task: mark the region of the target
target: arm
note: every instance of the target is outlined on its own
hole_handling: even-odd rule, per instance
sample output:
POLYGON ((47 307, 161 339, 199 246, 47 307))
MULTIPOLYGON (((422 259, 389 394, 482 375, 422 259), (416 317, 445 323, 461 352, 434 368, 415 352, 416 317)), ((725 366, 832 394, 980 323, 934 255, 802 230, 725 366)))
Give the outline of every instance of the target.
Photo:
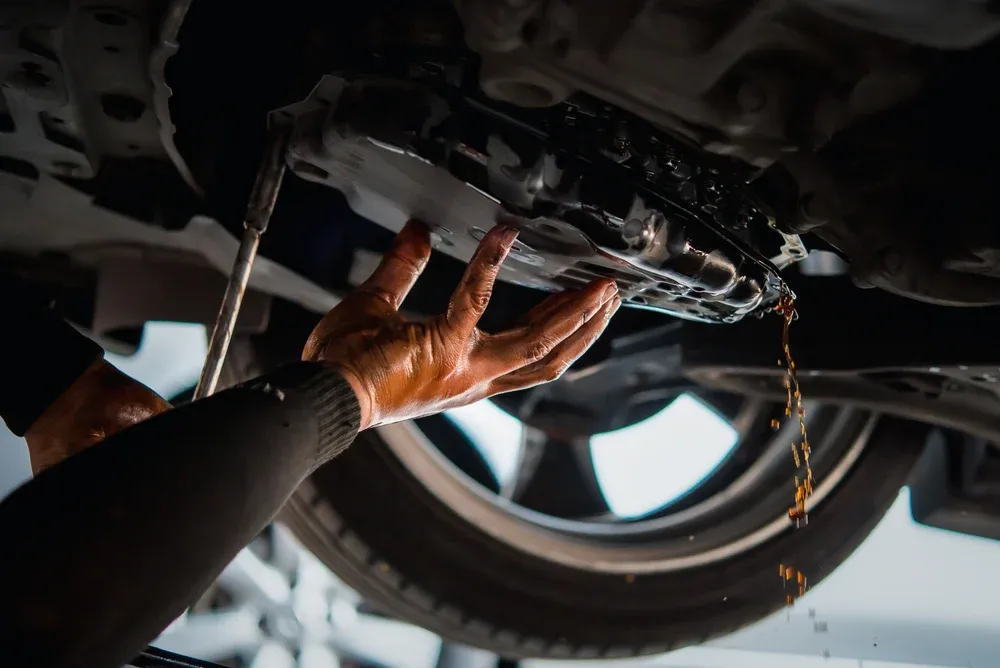
POLYGON ((452 300, 448 312, 424 322, 407 322, 396 310, 431 255, 427 228, 411 223, 371 278, 320 321, 307 343, 302 362, 275 371, 242 386, 150 418, 49 469, 0 504, 0 530, 15 549, 0 551, 0 574, 5 605, 0 610, 0 645, 11 665, 104 668, 123 664, 198 597, 239 550, 266 525, 304 478, 349 445, 358 429, 432 413, 495 394, 543 382, 559 374, 595 340, 620 302, 609 281, 597 282, 581 291, 554 296, 531 311, 522 326, 494 336, 475 328, 488 302, 493 280, 516 235, 499 227, 487 235, 452 300))
POLYGON ((0 525, 11 549, 0 551, 0 573, 5 604, 0 611, 0 646, 9 665, 102 668, 123 665, 200 595, 242 547, 266 525, 296 487, 316 466, 345 449, 356 433, 360 414, 353 392, 337 373, 317 364, 300 363, 276 371, 250 383, 153 417, 47 470, 0 503, 0 525))
POLYGON ((169 408, 169 404, 148 388, 123 374, 102 359, 103 349, 75 330, 47 307, 44 298, 10 275, 0 272, 0 294, 5 312, 11 315, 1 332, 4 352, 3 381, 0 385, 0 415, 12 432, 25 438, 29 451, 33 473, 37 473, 123 429, 169 408))

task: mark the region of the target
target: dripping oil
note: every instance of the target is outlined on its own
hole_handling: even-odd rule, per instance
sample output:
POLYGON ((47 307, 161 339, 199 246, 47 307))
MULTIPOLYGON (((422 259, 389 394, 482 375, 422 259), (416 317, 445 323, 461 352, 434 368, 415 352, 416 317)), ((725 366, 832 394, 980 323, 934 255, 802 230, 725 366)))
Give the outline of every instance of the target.
MULTIPOLYGON (((789 518, 798 528, 808 524, 807 502, 813 491, 815 481, 810 463, 811 447, 805 422, 805 412, 798 377, 796 364, 791 352, 790 341, 790 326, 798 317, 793 292, 783 283, 775 310, 782 319, 782 342, 783 359, 777 363, 785 368, 784 383, 786 393, 785 418, 795 417, 799 426, 798 443, 794 439, 791 444, 793 462, 795 467, 793 504, 788 511, 789 518)), ((786 593, 786 605, 793 605, 796 598, 805 594, 807 583, 806 576, 800 571, 782 564, 779 570, 786 593)), ((773 429, 779 429, 781 422, 775 418, 771 425, 773 429)))

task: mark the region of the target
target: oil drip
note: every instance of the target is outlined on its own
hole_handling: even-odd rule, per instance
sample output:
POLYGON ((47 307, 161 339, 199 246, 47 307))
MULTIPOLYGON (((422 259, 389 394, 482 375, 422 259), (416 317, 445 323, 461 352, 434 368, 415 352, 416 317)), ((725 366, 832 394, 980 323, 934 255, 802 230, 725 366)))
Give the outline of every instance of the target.
MULTIPOLYGON (((798 317, 793 294, 786 284, 782 283, 778 302, 775 309, 783 319, 782 344, 784 360, 778 360, 778 365, 785 367, 784 385, 787 395, 785 410, 786 418, 791 417, 794 410, 799 426, 801 440, 797 443, 793 440, 791 444, 792 454, 796 472, 794 476, 794 503, 788 510, 789 518, 794 521, 797 528, 808 524, 808 515, 806 509, 806 502, 813 492, 814 478, 810 463, 811 448, 805 422, 805 413, 797 373, 796 364, 790 351, 790 326, 798 317)), ((782 564, 779 569, 786 592, 786 603, 792 606, 796 597, 804 595, 807 584, 806 576, 800 571, 782 564), (789 583, 796 588, 788 592, 789 583)), ((774 430, 780 428, 780 420, 774 419, 771 425, 774 430)))
POLYGON ((786 603, 789 607, 794 604, 795 599, 804 595, 807 589, 808 582, 804 573, 794 568, 780 564, 779 567, 779 577, 781 578, 786 595, 786 603))

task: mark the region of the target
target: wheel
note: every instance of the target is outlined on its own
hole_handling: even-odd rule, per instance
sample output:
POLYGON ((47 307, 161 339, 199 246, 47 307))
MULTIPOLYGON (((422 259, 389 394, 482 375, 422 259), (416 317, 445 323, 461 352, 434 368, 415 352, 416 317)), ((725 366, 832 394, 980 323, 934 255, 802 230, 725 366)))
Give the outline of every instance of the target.
MULTIPOLYGON (((586 439, 558 442, 536 427, 526 427, 514 477, 500 481, 458 421, 440 416, 363 432, 349 451, 315 473, 293 496, 280 516, 297 538, 340 578, 381 612, 433 631, 454 642, 485 648, 507 657, 592 658, 659 653, 728 633, 763 618, 786 604, 785 582, 777 576, 779 565, 793 566, 807 576, 810 587, 831 572, 863 541, 895 499, 921 451, 928 427, 847 408, 807 406, 817 484, 808 527, 794 529, 788 518, 793 467, 789 444, 798 425, 786 425, 774 433, 769 423, 784 407, 689 388, 683 396, 698 396, 732 424, 739 435, 738 443, 705 478, 659 509, 634 518, 614 517, 600 491, 586 439)), ((243 341, 235 358, 243 376, 256 370, 262 355, 243 341)))

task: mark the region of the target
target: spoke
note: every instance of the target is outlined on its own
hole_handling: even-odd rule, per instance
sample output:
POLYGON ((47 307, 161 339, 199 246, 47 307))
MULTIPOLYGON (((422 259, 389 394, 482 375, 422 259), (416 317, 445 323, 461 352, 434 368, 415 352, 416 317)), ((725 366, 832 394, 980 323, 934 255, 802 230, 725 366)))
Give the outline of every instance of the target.
POLYGON ((500 484, 495 474, 481 451, 465 433, 450 420, 441 414, 418 419, 417 423, 420 429, 442 454, 473 480, 494 493, 499 491, 500 484))
POLYGON ((527 508, 556 517, 577 518, 608 514, 609 509, 598 484, 589 450, 589 439, 583 438, 563 442, 534 429, 525 429, 525 441, 518 467, 509 489, 505 490, 507 498, 527 508))
POLYGON ((404 623, 373 617, 359 616, 353 623, 331 628, 326 639, 327 643, 338 655, 362 660, 368 663, 396 668, 426 668, 433 665, 441 647, 441 639, 429 631, 404 623))
POLYGON ((238 656, 252 656, 264 642, 263 633, 259 627, 259 615, 251 607, 237 610, 222 612, 209 612, 193 615, 173 625, 153 643, 157 647, 170 651, 195 656, 208 661, 219 661, 238 656))
POLYGON ((249 668, 295 668, 296 661, 291 652, 278 642, 272 641, 263 645, 251 663, 249 668))
POLYGON ((497 665, 498 657, 494 654, 488 651, 456 644, 447 643, 442 645, 435 668, 493 668, 497 665))
POLYGON ((302 550, 288 529, 281 525, 271 524, 266 531, 268 538, 268 554, 265 561, 285 575, 288 581, 292 581, 297 575, 300 565, 300 557, 302 550))
POLYGON ((286 609, 291 603, 291 592, 288 579, 278 570, 265 563, 249 549, 244 549, 237 556, 224 570, 218 581, 221 586, 237 600, 252 603, 260 612, 286 609))
POLYGON ((534 478, 542 458, 547 442, 547 436, 541 430, 526 426, 522 429, 522 442, 513 474, 500 491, 500 495, 504 498, 513 500, 521 497, 524 491, 534 478))
POLYGON ((340 668, 340 663, 338 657, 330 648, 317 642, 307 642, 301 649, 299 653, 297 668, 340 668))

